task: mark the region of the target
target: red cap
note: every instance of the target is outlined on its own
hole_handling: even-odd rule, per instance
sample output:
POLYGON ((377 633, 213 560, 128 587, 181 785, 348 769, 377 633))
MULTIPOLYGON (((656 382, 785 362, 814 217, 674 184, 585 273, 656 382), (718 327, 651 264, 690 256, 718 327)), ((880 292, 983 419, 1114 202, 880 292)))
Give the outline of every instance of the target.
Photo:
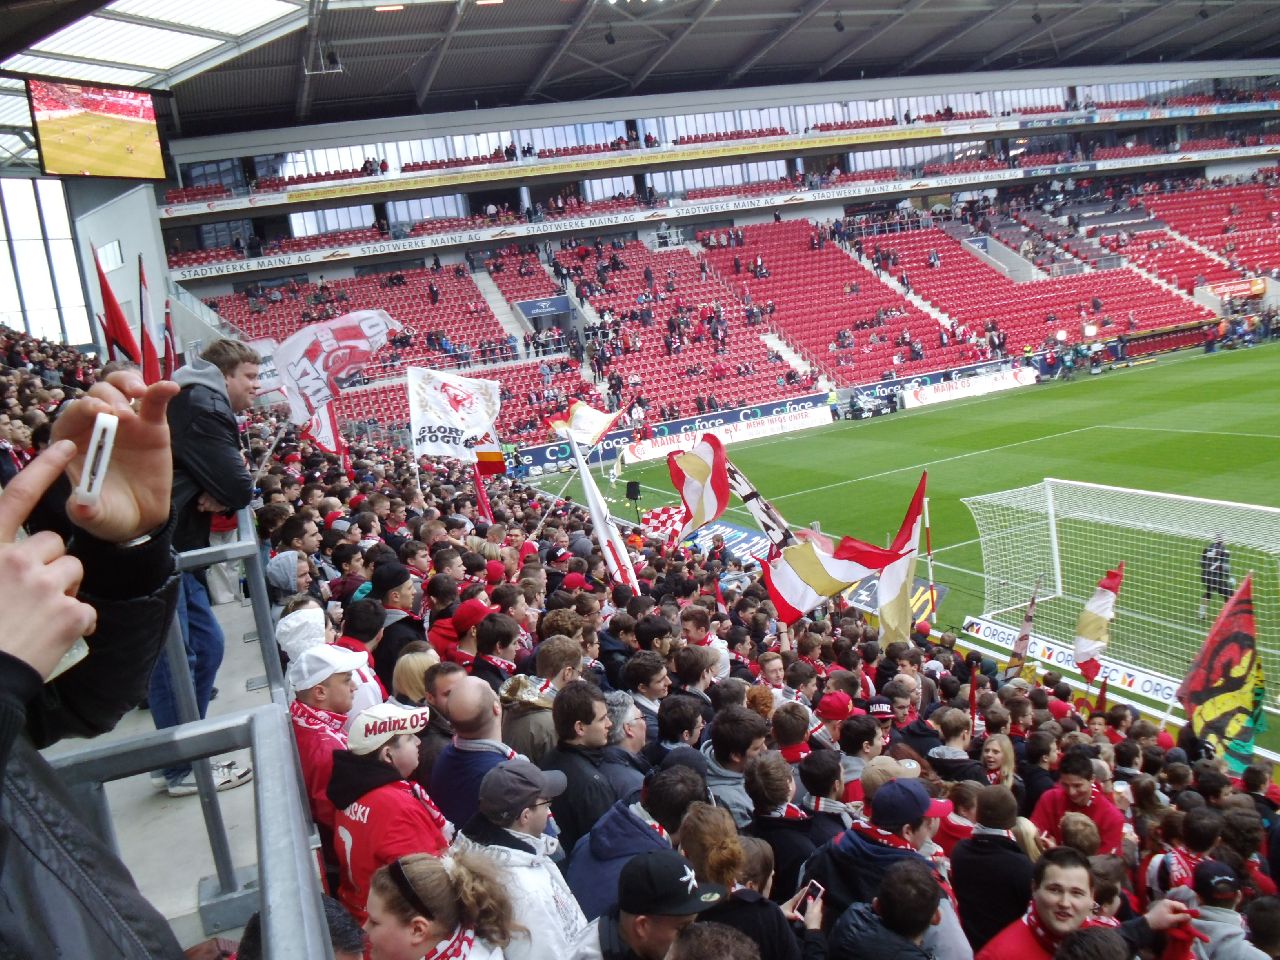
POLYGON ((586 579, 581 573, 571 572, 564 577, 561 587, 565 590, 578 590, 587 589, 588 585, 586 579))
POLYGON ((360 505, 364 503, 367 498, 365 494, 361 493, 358 493, 352 497, 350 501, 350 505, 353 510, 356 510, 360 505))
POLYGON ((823 694, 815 712, 818 718, 824 721, 837 722, 845 720, 852 716, 854 709, 852 701, 848 694, 842 691, 831 691, 823 694))
POLYGON ((496 611, 478 598, 472 598, 460 604, 452 617, 452 621, 457 635, 460 639, 487 616, 496 611))
POLYGON ((286 455, 283 459, 283 463, 287 464, 294 463, 301 463, 302 459, 300 455, 297 452, 286 455))
POLYGON ((505 567, 501 560, 489 560, 486 566, 486 578, 487 584, 491 586, 503 583, 506 577, 505 567))
POLYGON ((926 620, 920 620, 915 627, 915 633, 924 636, 930 635, 932 631, 932 625, 926 620))

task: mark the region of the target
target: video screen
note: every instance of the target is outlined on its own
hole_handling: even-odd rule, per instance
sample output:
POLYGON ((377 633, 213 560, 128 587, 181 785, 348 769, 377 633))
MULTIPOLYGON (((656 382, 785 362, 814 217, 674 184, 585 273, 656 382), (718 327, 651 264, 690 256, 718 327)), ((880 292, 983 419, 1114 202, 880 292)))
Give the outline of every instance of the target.
POLYGON ((152 95, 143 91, 28 78, 26 82, 43 170, 47 175, 87 176, 158 180, 166 178, 152 95))

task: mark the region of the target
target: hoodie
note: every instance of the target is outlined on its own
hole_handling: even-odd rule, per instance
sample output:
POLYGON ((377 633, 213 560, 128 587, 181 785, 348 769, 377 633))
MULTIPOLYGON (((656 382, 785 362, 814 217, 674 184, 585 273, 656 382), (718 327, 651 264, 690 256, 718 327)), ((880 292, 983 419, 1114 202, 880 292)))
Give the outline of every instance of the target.
POLYGON ((943 745, 937 730, 922 718, 917 718, 899 730, 903 742, 914 750, 922 757, 928 757, 935 748, 943 745))
POLYGON ((1191 951, 1196 960, 1265 960, 1270 956, 1247 940, 1242 916, 1235 909, 1214 906, 1202 903, 1198 905, 1199 916, 1191 921, 1192 928, 1208 937, 1208 942, 1194 942, 1191 951))
POLYGON ((392 680, 395 664, 405 646, 415 640, 426 640, 421 620, 407 611, 398 609, 387 609, 385 613, 383 637, 373 652, 375 671, 387 690, 393 690, 392 680))
POLYGON ((931 960, 932 955, 921 946, 888 929, 869 903, 859 903, 852 906, 841 915, 833 931, 829 945, 830 955, 837 960, 856 957, 873 957, 877 960, 931 960))
POLYGON ((167 408, 174 464, 172 503, 176 519, 173 546, 178 552, 208 546, 212 514, 197 509, 199 494, 206 493, 230 510, 237 510, 247 505, 253 496, 253 482, 241 452, 239 430, 227 391, 225 378, 216 366, 197 357, 193 362, 176 372, 173 379, 182 388, 167 408))
POLYGON ((588 920, 593 920, 611 910, 617 902, 618 879, 623 867, 633 856, 647 851, 671 849, 670 841, 649 822, 641 818, 624 799, 614 804, 578 842, 573 849, 566 876, 569 885, 588 920))
POLYGON ((702 746, 701 751, 708 764, 706 782, 717 803, 727 809, 732 815, 739 830, 743 829, 752 822, 754 805, 745 788, 743 773, 731 771, 725 768, 716 760, 711 741, 707 740, 702 746))
POLYGON ((502 723, 503 741, 536 764, 557 745, 557 739, 552 718, 554 693, 548 684, 546 691, 542 689, 545 683, 542 679, 518 673, 505 682, 499 691, 503 712, 502 723))
POLYGON ((987 779, 984 767, 961 748, 943 745, 933 748, 927 755, 927 760, 940 779, 948 781, 974 781, 985 784, 987 779))
POLYGON ((300 555, 297 551, 285 550, 273 557, 266 565, 265 576, 272 599, 271 612, 273 621, 278 620, 282 611, 284 599, 297 593, 298 559, 300 555))

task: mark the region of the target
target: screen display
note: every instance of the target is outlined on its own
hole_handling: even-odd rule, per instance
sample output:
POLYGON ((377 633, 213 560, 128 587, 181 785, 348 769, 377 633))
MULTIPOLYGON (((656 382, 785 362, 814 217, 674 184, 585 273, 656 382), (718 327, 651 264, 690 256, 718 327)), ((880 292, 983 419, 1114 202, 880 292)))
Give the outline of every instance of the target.
POLYGON ((66 81, 36 80, 26 80, 43 172, 49 175, 165 179, 163 156, 151 92, 89 85, 66 81))

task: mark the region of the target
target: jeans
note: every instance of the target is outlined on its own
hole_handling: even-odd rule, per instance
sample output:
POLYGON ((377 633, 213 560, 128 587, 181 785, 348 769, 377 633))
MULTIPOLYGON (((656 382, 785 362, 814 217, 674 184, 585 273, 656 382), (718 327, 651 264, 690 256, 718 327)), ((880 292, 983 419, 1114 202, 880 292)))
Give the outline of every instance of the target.
MULTIPOLYGON (((189 667, 195 688, 199 716, 202 720, 206 715, 217 672, 223 659, 225 644, 223 633, 213 614, 205 585, 192 573, 182 573, 177 608, 178 619, 182 631, 189 667)), ((154 668, 149 687, 149 705, 156 728, 161 729, 178 725, 181 721, 175 692, 166 657, 162 654, 154 668)), ((190 772, 190 765, 164 769, 164 775, 170 784, 178 782, 190 772)))

